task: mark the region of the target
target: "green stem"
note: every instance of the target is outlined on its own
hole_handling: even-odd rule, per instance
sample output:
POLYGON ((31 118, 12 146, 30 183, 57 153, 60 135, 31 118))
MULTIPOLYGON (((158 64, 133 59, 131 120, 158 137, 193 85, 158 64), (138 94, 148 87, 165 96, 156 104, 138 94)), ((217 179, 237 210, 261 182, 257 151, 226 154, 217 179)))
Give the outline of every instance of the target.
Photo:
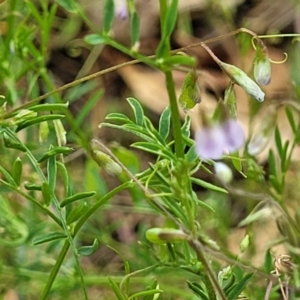
POLYGON ((193 239, 189 241, 189 242, 191 246, 196 252, 198 260, 202 263, 207 273, 207 275, 209 279, 210 280, 205 282, 209 284, 208 288, 209 290, 213 290, 217 293, 221 300, 227 300, 225 295, 221 287, 218 282, 213 270, 212 269, 210 264, 207 260, 205 256, 204 249, 202 245, 198 240, 194 239, 193 239))
POLYGON ((171 71, 167 70, 169 71, 164 71, 165 76, 166 80, 166 85, 170 103, 171 115, 172 125, 173 129, 173 133, 175 144, 175 152, 178 158, 183 158, 184 154, 183 141, 182 142, 181 127, 181 122, 179 112, 175 90, 174 83, 171 71))
POLYGON ((46 285, 40 298, 40 300, 44 300, 47 299, 54 281, 57 276, 58 273, 62 264, 69 249, 70 245, 70 244, 69 240, 66 240, 62 249, 58 257, 54 266, 51 271, 50 275, 48 278, 46 285))

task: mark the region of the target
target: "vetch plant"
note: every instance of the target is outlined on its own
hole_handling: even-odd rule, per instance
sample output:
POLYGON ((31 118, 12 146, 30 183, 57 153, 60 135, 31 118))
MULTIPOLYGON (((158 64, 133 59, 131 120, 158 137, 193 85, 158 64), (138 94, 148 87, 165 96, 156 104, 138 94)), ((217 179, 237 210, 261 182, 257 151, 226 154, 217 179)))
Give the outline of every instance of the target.
POLYGON ((140 35, 139 28, 140 21, 133 1, 120 1, 106 0, 103 5, 103 25, 101 29, 88 18, 79 3, 72 1, 43 2, 39 9, 31 2, 25 2, 18 13, 25 16, 22 30, 18 24, 17 1, 10 2, 7 23, 9 32, 1 37, 5 46, 0 53, 3 62, 16 62, 11 69, 4 63, 0 67, 6 77, 3 86, 7 92, 1 99, 0 116, 0 134, 2 141, 0 216, 0 243, 5 246, 1 250, 1 282, 7 283, 23 298, 54 299, 58 297, 85 299, 95 299, 95 291, 103 292, 106 299, 130 300, 183 299, 228 300, 243 299, 275 299, 278 292, 286 299, 297 299, 299 290, 300 213, 289 210, 286 202, 287 178, 293 152, 300 140, 300 88, 295 84, 295 102, 286 104, 285 113, 294 137, 289 141, 284 140, 275 120, 277 106, 248 141, 240 124, 237 109, 239 102, 235 97, 233 88, 237 84, 260 104, 267 97, 259 85, 266 85, 270 80, 270 61, 263 38, 244 28, 191 46, 204 48, 228 77, 230 82, 212 117, 203 114, 203 128, 192 135, 190 115, 180 118, 180 109, 186 112, 205 101, 200 102, 199 81, 196 58, 184 54, 187 49, 171 49, 173 34, 177 23, 178 1, 159 0, 161 38, 154 55, 149 57, 139 52, 140 35), (91 95, 77 116, 73 116, 68 101, 74 99, 68 94, 61 94, 64 90, 77 88, 81 95, 92 90, 81 84, 118 68, 135 63, 143 63, 161 72, 164 76, 169 101, 156 124, 147 117, 140 102, 135 97, 128 97, 126 104, 131 107, 132 117, 117 111, 111 111, 99 125, 99 131, 104 127, 135 135, 131 148, 142 154, 142 158, 132 151, 116 145, 106 146, 105 142, 93 139, 82 129, 83 121, 101 96, 99 91, 91 95), (48 44, 57 9, 61 7, 80 18, 95 31, 83 38, 90 46, 109 45, 134 60, 75 80, 56 89, 47 65, 48 44), (238 67, 220 60, 209 47, 209 43, 239 34, 247 34, 256 41, 256 56, 254 62, 254 80, 238 67), (266 211, 273 215, 282 238, 274 243, 285 242, 287 254, 272 258, 271 251, 267 250, 261 268, 253 267, 250 256, 254 249, 255 232, 251 229, 253 224, 260 221, 266 211), (245 237, 239 242, 238 254, 229 254, 227 237, 232 220, 230 195, 239 200, 248 216, 238 223, 247 229, 245 237), (124 19, 129 17, 130 45, 126 46, 113 39, 113 24, 115 16, 124 19), (256 156, 266 138, 271 139, 274 134, 275 148, 268 152, 268 172, 262 172, 256 156), (93 263, 100 257, 105 260, 106 245, 117 255, 122 265, 106 264, 105 273, 93 263), (187 73, 177 98, 173 70, 179 68, 187 73), (17 89, 17 83, 27 71, 28 86, 21 91, 17 89), (134 233, 128 243, 128 224, 138 215, 134 233), (234 173, 240 173, 244 178, 245 185, 239 186, 234 179, 234 173), (72 166, 73 155, 84 152, 85 158, 72 166), (23 47, 14 58, 8 45, 23 47), (111 213, 122 212, 122 216, 112 220, 111 213), (29 98, 23 104, 20 100, 23 96, 29 98), (40 95, 39 85, 46 94, 40 95), (257 181, 257 190, 251 187, 257 181), (245 156, 242 151, 245 143, 246 147, 245 156), (95 255, 89 260, 81 258, 95 255), (144 159, 143 169, 139 162, 144 159), (17 35, 12 34, 15 27, 17 35))

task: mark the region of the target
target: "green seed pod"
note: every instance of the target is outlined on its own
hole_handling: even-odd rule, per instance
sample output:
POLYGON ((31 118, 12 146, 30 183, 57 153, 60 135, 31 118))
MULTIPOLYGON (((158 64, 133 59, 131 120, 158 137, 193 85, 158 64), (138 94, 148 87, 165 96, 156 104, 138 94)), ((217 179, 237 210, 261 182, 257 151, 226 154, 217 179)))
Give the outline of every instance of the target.
POLYGON ((91 155, 92 157, 98 165, 104 169, 109 173, 113 175, 119 175, 122 173, 122 169, 120 165, 118 164, 113 160, 112 160, 110 156, 99 150, 93 149, 91 151, 91 155))
POLYGON ((46 121, 39 123, 39 141, 41 144, 47 141, 49 134, 49 129, 48 122, 46 121))
POLYGON ((146 231, 146 238, 151 242, 155 244, 163 244, 167 242, 178 242, 183 240, 187 240, 188 236, 181 230, 172 228, 151 228, 146 231))
POLYGON ((15 161, 13 165, 13 170, 12 175, 15 182, 17 186, 21 186, 20 185, 22 173, 23 164, 21 159, 18 157, 15 161))
POLYGON ((57 120, 53 120, 54 125, 57 139, 59 145, 66 145, 67 142, 66 137, 66 132, 60 119, 55 119, 57 120))
POLYGON ((257 83, 261 85, 267 85, 270 83, 271 79, 271 64, 268 55, 267 49, 264 44, 261 41, 257 44, 256 49, 254 61, 254 77, 257 83))
POLYGON ((250 241, 249 235, 247 234, 243 239, 240 244, 240 252, 243 253, 248 249, 250 241))
POLYGON ((192 109, 201 101, 200 94, 200 89, 197 81, 198 77, 197 73, 195 69, 192 69, 186 76, 183 83, 178 101, 180 105, 185 112, 187 112, 192 109))
POLYGON ((228 75, 230 79, 240 86, 251 96, 255 99, 260 102, 264 101, 265 94, 260 88, 245 72, 233 65, 228 64, 223 62, 219 62, 219 65, 224 72, 228 75))

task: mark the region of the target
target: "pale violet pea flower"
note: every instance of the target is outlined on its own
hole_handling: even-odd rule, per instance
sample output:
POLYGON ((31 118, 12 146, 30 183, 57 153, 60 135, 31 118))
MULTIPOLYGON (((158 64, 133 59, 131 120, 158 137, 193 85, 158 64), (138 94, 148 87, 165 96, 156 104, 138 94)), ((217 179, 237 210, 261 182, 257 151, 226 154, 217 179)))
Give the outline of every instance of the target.
POLYGON ((220 159, 224 153, 237 151, 244 143, 245 137, 243 130, 239 124, 233 119, 228 119, 222 123, 216 123, 210 126, 206 127, 202 129, 197 132, 195 137, 196 147, 196 152, 202 160, 213 160, 220 159))
POLYGON ((126 0, 115 0, 115 5, 116 9, 115 13, 116 17, 123 21, 127 19, 129 15, 128 9, 127 2, 126 0))

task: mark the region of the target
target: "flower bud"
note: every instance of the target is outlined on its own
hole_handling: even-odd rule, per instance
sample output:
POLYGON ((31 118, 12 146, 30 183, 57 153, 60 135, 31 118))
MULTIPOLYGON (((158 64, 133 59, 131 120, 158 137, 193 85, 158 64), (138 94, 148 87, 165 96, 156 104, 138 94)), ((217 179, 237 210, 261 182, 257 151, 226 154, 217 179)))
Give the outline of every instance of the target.
POLYGON ((58 119, 53 121, 57 138, 59 145, 66 145, 67 142, 66 137, 66 132, 60 119, 58 119))
POLYGON ((48 122, 46 121, 42 122, 41 122, 39 126, 39 141, 41 144, 47 141, 49 134, 49 129, 48 122))
POLYGON ((264 101, 265 94, 255 82, 244 72, 240 69, 234 66, 223 62, 219 62, 219 64, 222 69, 229 77, 232 80, 237 84, 243 88, 248 94, 257 100, 257 101, 262 102, 264 101))
POLYGON ((240 246, 240 252, 243 253, 248 249, 249 243, 250 241, 248 233, 242 240, 239 246, 240 246))
POLYGON ((267 85, 270 83, 271 79, 271 65, 270 61, 268 57, 267 49, 262 43, 257 45, 254 61, 254 77, 257 83, 261 85, 267 85))
POLYGON ((115 5, 116 9, 115 14, 117 18, 123 21, 127 19, 129 14, 127 5, 127 1, 125 0, 115 0, 115 5))
POLYGON ((163 244, 167 242, 176 242, 184 240, 188 240, 187 239, 188 236, 181 230, 172 228, 151 228, 146 231, 146 238, 151 242, 155 244, 163 244))
POLYGON ((218 162, 214 164, 214 167, 215 173, 218 179, 222 182, 226 183, 230 183, 233 177, 232 170, 225 164, 221 162, 218 162))
POLYGON ((11 124, 9 125, 15 125, 21 122, 23 122, 27 120, 29 120, 37 116, 37 112, 32 111, 27 109, 22 109, 24 110, 20 110, 19 113, 12 118, 9 123, 11 124))
POLYGON ((198 76, 195 70, 194 69, 188 73, 185 78, 181 89, 180 95, 178 100, 180 105, 184 111, 184 112, 188 112, 190 110, 195 107, 196 104, 200 103, 201 99, 200 98, 200 89, 197 81, 198 77, 198 76))
POLYGON ((122 168, 116 162, 112 160, 110 156, 99 150, 93 149, 91 151, 91 155, 95 162, 106 171, 112 175, 120 175, 122 172, 122 168))

